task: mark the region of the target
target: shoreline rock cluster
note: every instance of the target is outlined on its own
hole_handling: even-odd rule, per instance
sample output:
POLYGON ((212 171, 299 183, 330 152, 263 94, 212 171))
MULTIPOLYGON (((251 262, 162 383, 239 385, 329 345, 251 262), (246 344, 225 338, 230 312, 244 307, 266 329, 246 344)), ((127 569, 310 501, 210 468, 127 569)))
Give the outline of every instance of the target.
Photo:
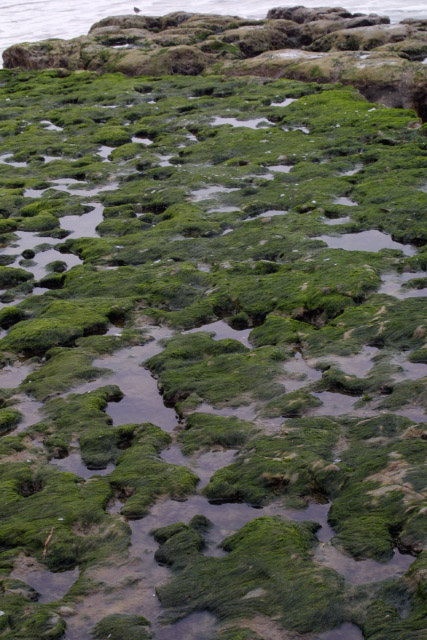
POLYGON ((271 9, 264 20, 247 20, 232 16, 194 14, 180 11, 160 17, 129 15, 108 17, 94 24, 87 35, 66 41, 58 39, 12 45, 3 53, 4 67, 32 69, 61 68, 72 70, 82 69, 103 72, 121 72, 129 76, 178 74, 191 75, 218 73, 229 75, 251 75, 353 85, 369 100, 380 102, 389 107, 414 108, 423 120, 427 120, 427 65, 423 64, 427 58, 427 20, 408 19, 392 26, 388 18, 374 14, 353 14, 343 8, 326 8, 310 9, 299 7, 271 9))

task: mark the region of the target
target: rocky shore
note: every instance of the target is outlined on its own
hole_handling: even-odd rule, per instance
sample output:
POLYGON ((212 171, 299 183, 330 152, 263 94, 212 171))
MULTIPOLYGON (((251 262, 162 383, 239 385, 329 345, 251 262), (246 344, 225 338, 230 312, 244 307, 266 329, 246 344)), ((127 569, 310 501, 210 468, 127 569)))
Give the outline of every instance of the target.
POLYGON ((221 16, 115 17, 97 23, 87 38, 11 47, 0 79, 0 638, 15 640, 424 640, 426 619, 427 281, 427 126, 415 111, 370 102, 352 86, 317 80, 314 62, 363 59, 367 69, 394 68, 385 61, 397 60, 389 95, 409 100, 417 77, 424 77, 422 23, 392 26, 378 16, 351 16, 345 10, 298 10, 272 10, 267 20, 255 24, 221 16), (305 69, 307 81, 278 77, 305 69), (352 52, 339 49, 339 42, 349 46, 349 33, 355 36, 352 52), (375 30, 388 42, 368 39, 375 30))
POLYGON ((92 26, 88 35, 66 41, 55 39, 37 43, 17 44, 6 50, 3 55, 5 68, 21 67, 28 69, 63 68, 71 70, 83 69, 105 72, 122 72, 129 76, 177 74, 193 75, 217 73, 228 75, 255 75, 311 81, 354 85, 367 99, 393 107, 414 108, 424 121, 427 116, 427 20, 407 20, 391 25, 388 18, 374 14, 353 14, 341 8, 308 9, 299 7, 271 9, 264 20, 246 20, 233 16, 193 14, 180 11, 161 17, 144 16, 140 14, 105 18, 92 26))

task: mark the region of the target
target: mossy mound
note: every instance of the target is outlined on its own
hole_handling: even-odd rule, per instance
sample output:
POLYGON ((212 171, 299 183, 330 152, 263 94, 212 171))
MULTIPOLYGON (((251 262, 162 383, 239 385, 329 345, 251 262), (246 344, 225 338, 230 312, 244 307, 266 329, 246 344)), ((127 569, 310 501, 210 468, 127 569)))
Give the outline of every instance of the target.
POLYGON ((222 546, 227 553, 225 558, 211 558, 200 555, 189 530, 177 532, 164 543, 162 554, 168 552, 170 565, 178 573, 169 584, 158 588, 158 594, 164 606, 170 608, 172 616, 181 616, 198 609, 208 609, 221 618, 254 616, 261 611, 269 617, 273 616, 286 628, 302 632, 310 628, 318 631, 338 625, 343 617, 343 603, 342 580, 333 570, 316 568, 310 556, 316 540, 314 534, 316 527, 313 523, 296 524, 287 522, 277 517, 261 517, 247 524, 234 535, 223 541, 222 546), (318 587, 315 591, 307 586, 314 580, 318 587), (216 586, 215 593, 209 586, 214 582, 216 586), (194 584, 198 584, 197 594, 194 590, 194 584))

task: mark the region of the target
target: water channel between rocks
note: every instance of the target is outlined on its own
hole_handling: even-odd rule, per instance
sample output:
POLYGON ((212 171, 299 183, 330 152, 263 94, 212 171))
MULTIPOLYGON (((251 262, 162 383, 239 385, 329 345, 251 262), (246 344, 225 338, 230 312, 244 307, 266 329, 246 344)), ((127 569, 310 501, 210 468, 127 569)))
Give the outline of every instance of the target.
POLYGON ((352 251, 370 251, 377 252, 383 249, 394 249, 402 251, 406 256, 412 256, 416 254, 416 250, 413 246, 400 243, 392 240, 391 236, 377 230, 371 230, 355 233, 351 233, 334 236, 321 235, 316 238, 323 241, 330 247, 328 248, 341 249, 352 251))

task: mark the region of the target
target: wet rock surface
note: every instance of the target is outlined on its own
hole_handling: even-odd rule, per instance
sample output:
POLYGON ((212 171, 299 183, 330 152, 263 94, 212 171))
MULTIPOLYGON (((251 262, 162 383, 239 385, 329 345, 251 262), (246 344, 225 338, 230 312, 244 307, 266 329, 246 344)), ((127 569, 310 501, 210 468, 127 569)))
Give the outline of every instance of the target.
MULTIPOLYGON (((1 158, 0 339, 0 635, 5 638, 208 640, 422 639, 425 550, 426 348, 426 135, 413 111, 371 105, 350 88, 286 80, 208 76, 131 77, 85 71, 0 71, 1 158)), ((344 10, 313 12, 286 9, 260 25, 181 13, 160 19, 137 17, 108 19, 97 25, 90 37, 110 38, 110 47, 125 46, 116 31, 134 31, 170 50, 170 38, 181 38, 180 47, 195 47, 184 27, 191 29, 198 46, 227 34, 227 47, 254 45, 248 34, 269 27, 269 38, 281 46, 277 33, 320 33, 326 38, 340 31, 387 27, 379 17, 349 16, 344 10)))
MULTIPOLYGON (((104 72, 119 71, 129 75, 183 74, 196 75, 206 70, 225 71, 229 74, 250 74, 292 78, 306 81, 339 82, 355 86, 369 99, 394 107, 415 108, 422 118, 426 120, 426 70, 422 63, 427 57, 427 40, 423 21, 407 21, 391 26, 387 17, 374 14, 352 14, 344 9, 327 8, 313 9, 295 7, 271 9, 264 20, 252 21, 230 16, 218 16, 178 12, 161 17, 150 17, 141 15, 115 16, 103 19, 91 27, 88 35, 68 41, 49 40, 33 44, 18 44, 8 48, 3 55, 5 68, 23 67, 29 69, 55 68, 100 70, 104 72)), ((52 128, 52 123, 45 121, 52 128)))

